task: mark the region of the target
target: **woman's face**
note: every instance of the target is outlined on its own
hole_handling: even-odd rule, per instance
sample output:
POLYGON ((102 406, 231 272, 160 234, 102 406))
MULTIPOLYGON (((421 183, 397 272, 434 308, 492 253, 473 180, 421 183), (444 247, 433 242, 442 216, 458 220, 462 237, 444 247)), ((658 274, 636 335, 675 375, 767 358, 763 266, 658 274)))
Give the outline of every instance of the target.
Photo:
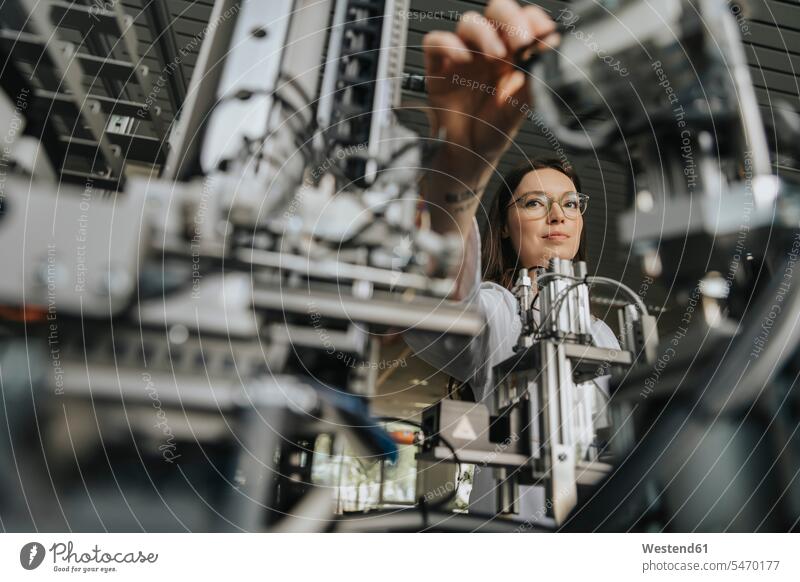
POLYGON ((542 206, 535 203, 528 194, 536 192, 543 193, 552 200, 560 201, 565 193, 577 191, 575 185, 569 177, 555 169, 546 168, 529 172, 523 179, 513 194, 512 200, 518 201, 507 208, 507 221, 502 235, 510 238, 520 260, 520 266, 529 267, 546 266, 551 258, 573 259, 578 252, 583 224, 583 217, 579 212, 575 218, 568 218, 559 204, 555 203, 550 204, 550 212, 540 217, 532 216, 538 213, 531 209, 542 206), (530 201, 524 207, 521 203, 524 199, 530 201))

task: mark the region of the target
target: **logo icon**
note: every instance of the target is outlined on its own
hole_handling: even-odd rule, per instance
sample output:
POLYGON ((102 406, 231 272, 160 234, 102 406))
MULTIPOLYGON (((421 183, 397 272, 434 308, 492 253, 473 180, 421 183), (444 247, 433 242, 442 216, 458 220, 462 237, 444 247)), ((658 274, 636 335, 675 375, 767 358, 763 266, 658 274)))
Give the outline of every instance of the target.
POLYGON ((45 555, 45 549, 43 545, 37 542, 29 542, 23 546, 20 552, 20 562, 23 568, 30 570, 36 569, 43 562, 45 555))

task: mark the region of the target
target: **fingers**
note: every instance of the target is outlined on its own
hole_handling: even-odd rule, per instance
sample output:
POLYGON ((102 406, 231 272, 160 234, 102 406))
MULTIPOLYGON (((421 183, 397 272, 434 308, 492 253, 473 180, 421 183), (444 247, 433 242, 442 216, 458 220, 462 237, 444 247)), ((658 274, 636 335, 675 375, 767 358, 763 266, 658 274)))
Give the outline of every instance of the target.
POLYGON ((527 22, 529 28, 537 39, 545 39, 550 35, 556 31, 556 24, 551 18, 548 13, 538 6, 530 5, 522 8, 522 16, 527 22))
POLYGON ((486 16, 497 30, 499 35, 512 54, 524 47, 530 45, 534 39, 531 23, 516 0, 492 0, 486 10, 486 16))
POLYGON ((507 53, 507 49, 506 45, 498 34, 497 29, 484 16, 477 12, 473 11, 465 12, 457 25, 456 32, 459 38, 463 40, 465 44, 482 54, 486 56, 497 58, 504 58, 507 53))
POLYGON ((556 47, 560 40, 560 34, 556 33, 557 28, 556 24, 544 10, 537 6, 525 6, 523 10, 524 17, 527 19, 528 25, 536 38, 542 50, 547 50, 556 47))
POLYGON ((527 92, 526 86, 527 80, 527 76, 522 71, 514 70, 503 78, 501 83, 499 84, 497 94, 501 103, 515 96, 519 97, 521 92, 527 92))
POLYGON ((538 41, 537 45, 543 43, 552 47, 558 40, 555 23, 543 9, 537 6, 520 6, 516 0, 491 0, 486 10, 486 16, 484 20, 494 28, 508 50, 509 54, 516 54, 538 41))
POLYGON ((436 74, 445 71, 451 63, 467 63, 473 60, 472 54, 463 41, 455 34, 443 31, 433 31, 426 34, 423 38, 423 45, 425 64, 428 74, 436 74))
POLYGON ((463 14, 457 26, 455 34, 442 31, 436 31, 426 34, 422 42, 425 50, 426 65, 431 72, 445 68, 448 62, 465 63, 474 60, 470 50, 488 57, 503 59, 538 41, 546 48, 554 46, 559 40, 555 23, 543 9, 537 6, 520 6, 516 0, 491 0, 486 10, 485 16, 475 11, 469 11, 463 14))

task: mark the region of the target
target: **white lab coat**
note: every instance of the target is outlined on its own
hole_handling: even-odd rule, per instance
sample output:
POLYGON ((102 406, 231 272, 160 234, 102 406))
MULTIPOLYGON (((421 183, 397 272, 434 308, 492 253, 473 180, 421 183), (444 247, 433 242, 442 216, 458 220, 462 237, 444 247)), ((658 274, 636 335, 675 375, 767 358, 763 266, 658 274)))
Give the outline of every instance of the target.
MULTIPOLYGON (((517 299, 510 291, 493 282, 480 282, 480 237, 476 219, 471 232, 465 243, 465 259, 463 264, 466 271, 461 278, 462 303, 466 307, 476 307, 483 316, 486 322, 480 334, 470 338, 457 337, 431 332, 408 330, 403 335, 406 342, 420 358, 462 382, 469 382, 476 394, 476 400, 488 406, 492 413, 496 412, 491 392, 493 367, 513 355, 513 348, 522 330, 517 299)), ((487 467, 475 472, 469 506, 471 512, 494 513, 496 509, 495 494, 495 482, 492 469, 487 467)), ((520 486, 520 514, 514 519, 546 522, 544 490, 539 486, 520 486)), ((594 319, 592 323, 592 335, 596 346, 619 349, 619 344, 613 332, 602 320, 594 319)), ((598 384, 607 391, 607 377, 598 378, 598 384)), ((592 410, 599 411, 603 402, 591 404, 592 410)), ((593 390, 586 390, 585 394, 597 396, 593 390)))

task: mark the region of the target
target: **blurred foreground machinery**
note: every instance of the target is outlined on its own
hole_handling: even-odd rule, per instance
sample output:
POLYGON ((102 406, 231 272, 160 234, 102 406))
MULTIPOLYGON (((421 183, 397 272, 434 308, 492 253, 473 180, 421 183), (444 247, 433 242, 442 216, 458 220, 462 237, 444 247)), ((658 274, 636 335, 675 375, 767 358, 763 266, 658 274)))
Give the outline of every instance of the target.
MULTIPOLYGON (((366 459, 393 459, 397 447, 367 410, 378 369, 354 364, 376 360, 376 332, 409 327, 470 336, 480 331, 481 317, 447 301, 461 244, 418 225, 420 142, 394 119, 403 71, 407 1, 216 1, 178 119, 169 134, 154 93, 161 84, 141 62, 132 21, 118 8, 51 1, 15 0, 0 7, 3 62, 0 120, 4 136, 0 232, 4 276, 0 282, 0 517, 7 530, 319 530, 515 529, 515 522, 413 509, 356 519, 334 519, 330 490, 310 484, 313 442, 321 432, 349 439, 366 459)), ((513 519, 518 486, 544 484, 549 515, 533 529, 721 531, 792 530, 800 518, 797 374, 800 292, 791 280, 799 249, 800 202, 797 190, 774 175, 762 121, 731 9, 723 0, 623 1, 578 4, 560 15, 562 46, 531 62, 537 108, 560 141, 576 149, 613 148, 634 167, 629 211, 621 218, 623 236, 647 271, 684 299, 680 331, 658 338, 654 320, 623 285, 588 275, 583 264, 555 261, 532 282, 523 270, 516 287, 523 327, 515 357, 497 367, 494 409, 460 410, 448 400, 427 412, 422 426, 424 457, 474 463, 506 441, 514 444, 493 457, 499 512, 513 519), (620 351, 593 346, 589 330, 590 286, 620 288, 620 351), (584 398, 596 377, 612 375, 607 414, 597 415, 584 398), (620 67, 610 67, 585 40, 588 34, 620 67), (537 293, 542 315, 535 319, 530 308, 537 293), (473 431, 457 430, 466 411, 473 431)), ((785 111, 778 145, 797 148, 798 117, 785 111)))
MULTIPOLYGON (((623 240, 649 277, 658 278, 678 300, 679 323, 669 334, 659 334, 636 293, 615 282, 586 276, 585 266, 556 260, 537 279, 536 289, 523 271, 516 286, 522 307, 538 295, 540 314, 536 319, 528 306, 520 309, 523 326, 515 356, 495 367, 494 410, 446 400, 424 412, 428 431, 452 440, 460 460, 492 468, 497 515, 519 519, 519 485, 542 485, 546 512, 525 524, 568 531, 796 531, 800 525, 800 399, 796 388, 800 342, 800 289, 794 280, 800 248, 800 189, 775 175, 772 158, 797 160, 800 119, 791 104, 779 103, 769 122, 776 138, 769 143, 734 16, 735 9, 722 0, 671 0, 657 3, 623 0, 575 3, 555 14, 561 33, 559 48, 528 59, 537 111, 561 144, 588 153, 611 149, 632 167, 630 207, 619 219, 623 240), (598 284, 615 284, 619 290, 621 350, 599 350, 586 335, 589 288, 598 284), (608 415, 591 415, 584 405, 595 377, 612 373, 608 415)), ((452 454, 432 438, 426 456, 453 460, 452 454)))
POLYGON ((655 4, 631 0, 614 3, 612 16, 607 2, 579 4, 562 16, 563 40, 557 53, 547 54, 532 65, 539 108, 547 124, 563 143, 586 150, 611 147, 633 165, 629 210, 619 219, 623 240, 641 260, 644 273, 658 278, 678 297, 680 320, 674 332, 662 336, 652 364, 615 377, 611 405, 616 417, 618 467, 578 506, 563 526, 565 530, 796 531, 800 523, 800 401, 796 384, 800 329, 800 287, 794 279, 800 245, 800 189, 777 176, 771 161, 779 156, 797 161, 800 120, 792 104, 776 103, 767 120, 757 100, 734 12, 739 8, 717 0, 670 0, 655 4), (600 60, 587 38, 595 39, 617 67, 600 60), (766 139, 768 126, 775 139, 766 139))
POLYGON ((216 1, 179 118, 167 142, 153 87, 165 85, 140 63, 133 21, 119 7, 19 0, 2 5, 3 75, 2 118, 9 140, 5 151, 0 242, 2 249, 0 376, 2 380, 0 512, 4 528, 12 530, 201 530, 320 529, 333 517, 332 490, 311 486, 311 463, 315 438, 324 433, 347 437, 367 459, 394 459, 397 447, 366 409, 377 375, 378 346, 376 332, 412 326, 467 335, 479 331, 478 316, 440 302, 451 290, 460 244, 417 227, 419 146, 415 135, 396 123, 392 109, 398 103, 404 53, 391 49, 405 42, 405 2, 216 1))

